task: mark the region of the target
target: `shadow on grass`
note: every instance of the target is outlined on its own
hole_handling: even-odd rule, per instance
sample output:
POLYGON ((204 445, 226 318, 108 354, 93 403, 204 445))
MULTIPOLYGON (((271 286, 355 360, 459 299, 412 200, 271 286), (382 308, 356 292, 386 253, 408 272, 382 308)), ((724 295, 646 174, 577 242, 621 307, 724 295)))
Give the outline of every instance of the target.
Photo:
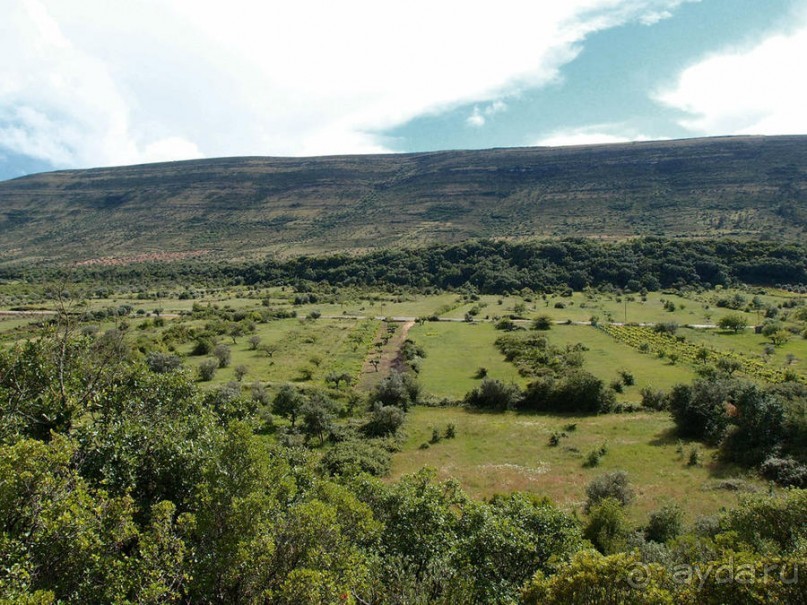
POLYGON ((657 434, 648 444, 652 446, 664 446, 676 444, 680 438, 678 435, 675 427, 671 427, 657 434))

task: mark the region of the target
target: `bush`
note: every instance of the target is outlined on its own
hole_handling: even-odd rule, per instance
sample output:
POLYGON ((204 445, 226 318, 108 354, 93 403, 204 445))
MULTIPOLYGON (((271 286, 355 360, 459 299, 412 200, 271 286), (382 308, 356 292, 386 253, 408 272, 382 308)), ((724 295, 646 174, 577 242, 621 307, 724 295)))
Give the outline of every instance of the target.
POLYGON ((239 383, 235 382, 229 382, 227 384, 205 394, 204 399, 204 404, 214 411, 219 418, 226 422, 232 420, 242 420, 247 418, 254 414, 257 408, 257 404, 253 399, 244 397, 239 383))
POLYGON ((495 329, 500 330, 507 331, 511 331, 515 330, 516 326, 512 319, 508 318, 502 318, 495 323, 495 329))
POLYGON ((654 389, 650 387, 644 387, 640 392, 642 397, 641 401, 641 405, 646 408, 658 411, 668 410, 669 405, 669 398, 663 391, 654 389))
POLYGON ((807 488, 807 465, 802 464, 792 458, 788 458, 770 457, 761 464, 760 471, 762 476, 782 486, 801 488, 807 488))
POLYGON ((547 315, 541 315, 532 321, 532 330, 539 330, 543 331, 551 329, 553 321, 551 317, 547 315))
POLYGON ((202 361, 198 368, 199 376, 201 381, 208 381, 212 380, 220 364, 216 361, 211 359, 207 359, 202 361))
POLYGON ((594 505, 607 498, 613 498, 619 502, 623 507, 628 504, 634 499, 634 494, 632 489, 629 484, 627 472, 623 471, 614 471, 599 476, 590 482, 586 489, 587 497, 586 510, 588 511, 594 505))
POLYGON ((146 358, 146 362, 150 370, 156 373, 166 373, 178 370, 182 367, 182 361, 180 357, 174 354, 155 352, 150 352, 146 358))
POLYGON ((325 453, 320 462, 321 467, 330 475, 347 477, 365 473, 375 476, 384 476, 389 473, 391 455, 389 451, 377 442, 373 440, 346 440, 336 444, 325 453))
POLYGON ((635 384, 635 378, 632 372, 623 369, 618 372, 624 385, 627 386, 631 386, 635 384))
POLYGON ((379 403, 383 406, 396 406, 406 411, 410 405, 414 405, 419 401, 421 389, 415 378, 409 374, 405 374, 393 373, 376 386, 370 395, 370 403, 373 404, 379 403))
POLYGON ((210 339, 206 338, 198 338, 195 342, 194 347, 192 350, 191 354, 195 356, 202 356, 210 354, 212 352, 214 345, 210 339))
POLYGON ((218 359, 219 368, 225 368, 229 366, 231 358, 231 351, 228 345, 220 344, 215 346, 213 350, 213 355, 218 359))
POLYGON ((364 432, 371 436, 382 437, 396 433, 404 421, 405 417, 404 413, 401 408, 393 405, 389 406, 376 405, 373 410, 370 420, 364 427, 364 432))
POLYGON ((500 410, 512 409, 516 407, 522 396, 520 389, 515 385, 502 383, 501 381, 493 379, 485 378, 479 386, 466 394, 464 401, 470 406, 483 409, 500 410))
POLYGON ((606 497, 599 501, 590 508, 589 515, 589 520, 583 531, 583 537, 589 540, 602 554, 613 554, 624 550, 629 530, 622 503, 613 497, 606 497))
POLYGON ((718 322, 718 327, 724 330, 728 330, 737 333, 743 330, 747 327, 747 321, 745 317, 736 313, 731 313, 721 318, 718 322))
POLYGON ((651 513, 648 525, 645 531, 646 539, 654 542, 665 543, 677 537, 681 534, 683 527, 683 511, 677 506, 673 504, 665 506, 658 510, 651 513))
POLYGON ((453 423, 449 423, 446 428, 445 433, 445 438, 448 439, 452 439, 456 437, 456 428, 454 424, 453 423))
POLYGON ((613 391, 605 387, 604 382, 585 370, 574 370, 566 373, 560 380, 545 379, 529 384, 520 407, 530 410, 541 411, 592 413, 604 413, 612 410, 615 403, 615 396, 613 391))
POLYGON ((671 391, 669 397, 669 407, 680 435, 705 441, 711 444, 716 444, 723 438, 729 425, 729 419, 726 408, 726 401, 732 401, 734 393, 739 389, 737 381, 722 379, 708 380, 698 379, 691 385, 676 385, 671 391))

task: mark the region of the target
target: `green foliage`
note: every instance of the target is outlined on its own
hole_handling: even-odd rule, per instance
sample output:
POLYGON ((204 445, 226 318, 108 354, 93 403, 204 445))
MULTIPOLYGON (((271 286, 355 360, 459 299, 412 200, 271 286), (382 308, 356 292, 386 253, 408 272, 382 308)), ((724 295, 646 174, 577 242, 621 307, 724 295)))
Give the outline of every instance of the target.
POLYGON ((672 504, 664 506, 658 510, 651 513, 648 524, 645 530, 645 536, 647 540, 662 543, 666 543, 677 537, 682 533, 683 527, 683 512, 677 505, 672 504))
POLYGON ((627 472, 622 471, 614 471, 599 476, 592 480, 586 488, 587 499, 586 506, 586 510, 589 510, 603 500, 608 498, 616 500, 621 506, 625 506, 631 502, 634 498, 634 493, 629 484, 627 472))
POLYGON ((553 322, 552 317, 548 315, 544 314, 534 319, 531 326, 533 330, 538 330, 543 331, 550 330, 552 326, 553 322))
POLYGON ((364 427, 365 433, 370 436, 379 437, 394 435, 402 425, 405 419, 405 414, 401 408, 393 405, 384 406, 377 403, 373 408, 370 419, 364 427))
POLYGON ((629 530, 629 526, 626 519, 623 504, 614 497, 606 497, 591 506, 588 512, 588 521, 583 532, 583 537, 588 540, 601 552, 605 554, 613 554, 624 550, 629 530))
POLYGON ((522 599, 526 605, 589 605, 593 604, 672 605, 674 600, 668 589, 668 577, 664 567, 658 564, 650 564, 643 568, 647 573, 642 576, 642 582, 630 584, 629 580, 640 562, 638 555, 623 553, 605 556, 595 551, 581 551, 570 562, 562 564, 554 575, 548 576, 538 572, 523 590, 522 599))
POLYGON ((215 375, 216 371, 219 367, 219 362, 215 360, 210 359, 206 359, 199 364, 198 369, 199 377, 201 381, 208 382, 212 380, 215 375))
POLYGON ((369 399, 371 404, 380 404, 383 406, 397 406, 405 411, 412 405, 416 404, 420 397, 420 387, 415 378, 409 374, 393 373, 378 384, 370 394, 369 399))
POLYGON ((323 393, 316 392, 310 396, 306 402, 301 407, 300 412, 302 423, 301 429, 308 438, 315 437, 319 439, 320 445, 324 444, 326 438, 330 435, 334 428, 335 417, 338 410, 337 404, 323 393))
POLYGON ((740 387, 737 383, 726 380, 707 380, 699 379, 691 385, 676 385, 669 394, 669 407, 676 424, 678 431, 681 436, 704 440, 708 443, 716 444, 723 438, 729 425, 729 419, 726 402, 732 400, 740 387))
POLYGON ((302 409, 306 402, 306 397, 297 388, 292 385, 286 384, 281 387, 275 397, 272 408, 274 413, 284 417, 289 418, 292 426, 294 426, 298 417, 301 413, 302 409))
POLYGON ((604 413, 609 411, 613 408, 615 401, 614 392, 606 387, 603 381, 584 370, 573 370, 563 375, 559 380, 545 379, 531 383, 526 390, 520 407, 525 410, 579 413, 604 413))
POLYGON ((718 327, 724 330, 728 330, 737 333, 743 331, 748 325, 747 319, 742 315, 735 313, 724 315, 718 322, 718 327))
POLYGON ((320 463, 323 468, 329 475, 347 477, 365 473, 376 476, 384 476, 389 473, 391 455, 387 448, 377 440, 348 440, 336 443, 325 452, 320 463))
POLYGON ((522 396, 520 389, 516 385, 510 384, 506 384, 496 379, 484 378, 481 384, 465 395, 465 403, 469 406, 482 409, 497 410, 504 410, 516 408, 522 396))

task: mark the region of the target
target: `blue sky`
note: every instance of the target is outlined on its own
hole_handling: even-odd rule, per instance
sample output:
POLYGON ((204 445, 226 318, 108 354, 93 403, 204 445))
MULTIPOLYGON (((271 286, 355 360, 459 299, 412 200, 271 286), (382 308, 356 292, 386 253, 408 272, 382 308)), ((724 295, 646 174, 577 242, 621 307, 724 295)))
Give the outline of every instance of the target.
POLYGON ((536 145, 560 145, 736 134, 807 134, 807 91, 802 64, 807 55, 807 0, 513 0, 483 1, 364 0, 275 2, 184 0, 0 0, 0 161, 0 179, 53 168, 74 168, 236 155, 317 155, 536 145))

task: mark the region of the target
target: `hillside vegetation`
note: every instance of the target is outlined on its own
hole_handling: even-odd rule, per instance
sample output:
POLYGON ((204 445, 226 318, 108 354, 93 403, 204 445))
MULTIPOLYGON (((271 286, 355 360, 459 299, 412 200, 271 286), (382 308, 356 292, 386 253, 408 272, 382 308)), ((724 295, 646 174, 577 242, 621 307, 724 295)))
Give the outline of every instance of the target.
POLYGON ((794 240, 802 239, 807 221, 807 136, 737 137, 558 148, 531 148, 388 155, 309 158, 230 158, 47 173, 0 182, 0 262, 44 259, 94 261, 108 257, 157 260, 197 256, 230 259, 270 252, 286 255, 459 242, 470 238, 594 236, 618 238, 640 235, 761 237, 794 240))

